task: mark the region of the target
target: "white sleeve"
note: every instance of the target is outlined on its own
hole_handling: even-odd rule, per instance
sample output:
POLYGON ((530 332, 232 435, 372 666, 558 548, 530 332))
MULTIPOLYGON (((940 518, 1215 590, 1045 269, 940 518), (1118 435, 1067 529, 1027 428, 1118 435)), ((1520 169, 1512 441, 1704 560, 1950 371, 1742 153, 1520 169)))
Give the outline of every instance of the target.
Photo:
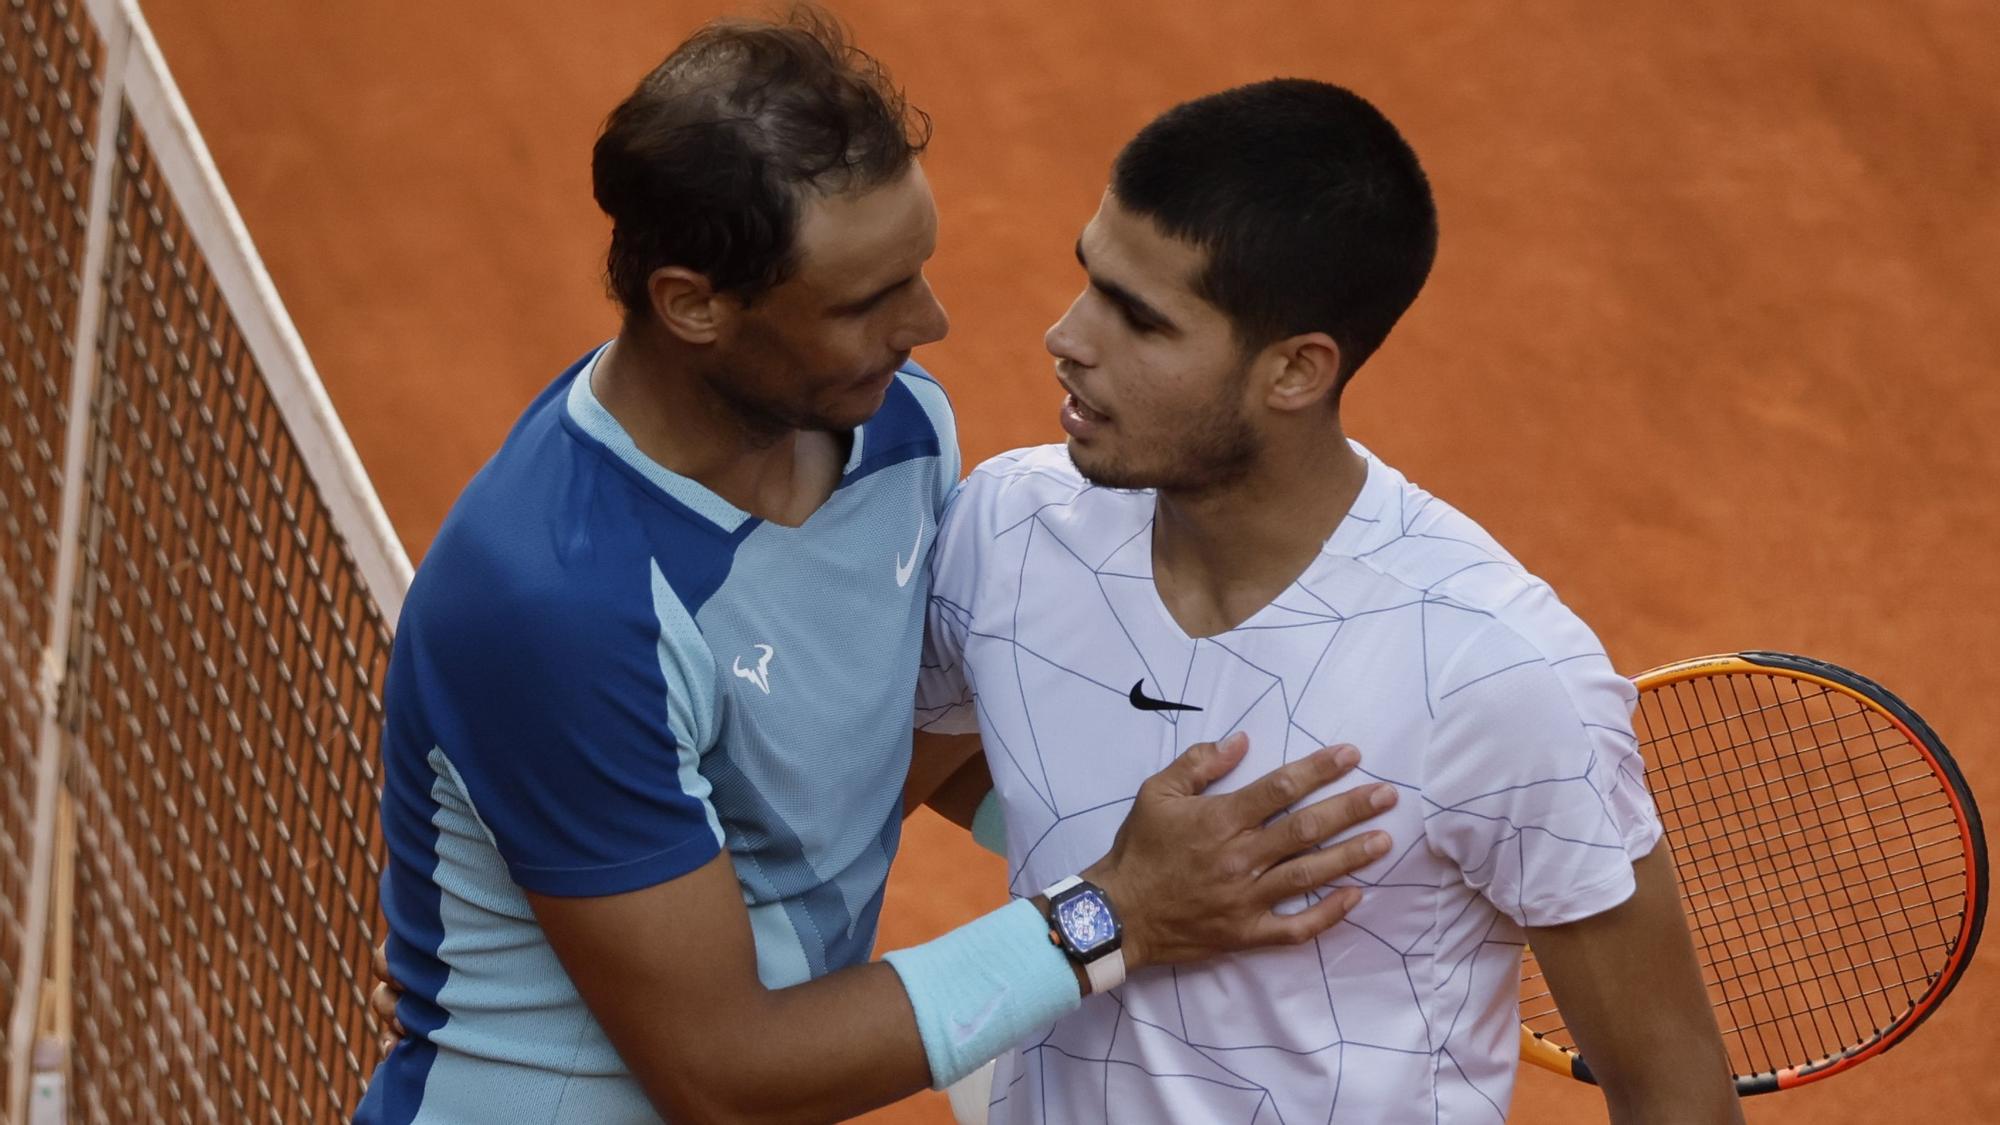
POLYGON ((1650 852, 1662 835, 1658 817, 1643 783, 1644 767, 1630 721, 1637 694, 1596 646, 1552 660, 1498 620, 1472 636, 1448 662, 1431 688, 1436 721, 1424 769, 1425 833, 1432 848, 1457 864, 1466 882, 1521 926, 1551 926, 1597 914, 1623 902, 1635 890, 1632 862, 1650 852))
POLYGON ((981 536, 977 527, 976 498, 972 493, 981 477, 977 474, 958 485, 944 506, 929 562, 931 583, 926 616, 925 637, 918 675, 915 729, 942 734, 978 733, 973 689, 966 676, 962 657, 971 621, 972 600, 978 586, 981 536))

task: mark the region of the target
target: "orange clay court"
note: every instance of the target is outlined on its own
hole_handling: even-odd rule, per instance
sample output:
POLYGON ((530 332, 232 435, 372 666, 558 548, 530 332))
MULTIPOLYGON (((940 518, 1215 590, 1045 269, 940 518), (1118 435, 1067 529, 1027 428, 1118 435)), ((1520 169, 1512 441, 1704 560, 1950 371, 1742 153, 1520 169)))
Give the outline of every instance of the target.
MULTIPOLYGON (((1429 288, 1348 396, 1349 431, 1487 526, 1589 621, 1628 672, 1713 650, 1767 646, 1835 659, 1883 680, 1927 716, 1957 755, 1989 816, 2000 807, 2000 712, 1992 706, 1993 637, 2000 634, 2000 384, 1991 365, 2000 352, 2000 6, 1951 0, 1829 5, 1808 0, 1376 4, 1103 0, 954 4, 851 0, 834 5, 937 123, 927 165, 945 221, 931 280, 955 319, 951 338, 920 356, 955 395, 968 465, 1009 447, 1058 439, 1057 396, 1039 337, 1079 286, 1069 244, 1093 208, 1114 149, 1151 115, 1190 95, 1283 73, 1352 85, 1394 118, 1424 159, 1440 200, 1443 248, 1429 288)), ((606 225, 590 201, 587 152, 601 116, 712 7, 611 0, 575 7, 526 2, 260 6, 153 0, 145 6, 193 112, 405 545, 419 559, 453 498, 536 390, 615 325, 599 279, 606 225)), ((2000 982, 1989 952, 1910 1042, 1853 1074, 1745 1104, 1759 1124, 2000 1121, 2000 982)), ((884 949, 928 938, 1002 898, 1002 865, 927 812, 911 823, 883 919, 884 949)), ((1596 1092, 1531 1069, 1519 1080, 1513 1121, 1601 1121, 1596 1092)), ((943 1097, 929 1094, 868 1118, 878 1122, 948 1122, 943 1097)))

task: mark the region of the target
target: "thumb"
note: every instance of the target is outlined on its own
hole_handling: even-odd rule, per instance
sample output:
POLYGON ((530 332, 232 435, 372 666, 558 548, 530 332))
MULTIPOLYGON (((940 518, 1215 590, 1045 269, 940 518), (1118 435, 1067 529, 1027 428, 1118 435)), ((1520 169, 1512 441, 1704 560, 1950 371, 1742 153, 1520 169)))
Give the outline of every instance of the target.
POLYGON ((1192 745, 1157 775, 1162 788, 1169 796, 1192 796, 1200 793, 1240 763, 1248 749, 1248 736, 1239 730, 1218 742, 1206 742, 1192 745))

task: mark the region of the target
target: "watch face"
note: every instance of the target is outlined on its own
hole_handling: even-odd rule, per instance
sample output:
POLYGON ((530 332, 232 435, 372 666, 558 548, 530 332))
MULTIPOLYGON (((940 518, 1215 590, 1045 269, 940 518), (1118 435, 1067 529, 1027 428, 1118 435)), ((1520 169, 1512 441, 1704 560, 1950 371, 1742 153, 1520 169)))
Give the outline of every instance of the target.
POLYGON ((1057 921, 1068 943, 1080 954, 1086 955, 1117 937, 1117 929, 1114 919, 1101 894, 1094 889, 1064 900, 1057 909, 1057 921))

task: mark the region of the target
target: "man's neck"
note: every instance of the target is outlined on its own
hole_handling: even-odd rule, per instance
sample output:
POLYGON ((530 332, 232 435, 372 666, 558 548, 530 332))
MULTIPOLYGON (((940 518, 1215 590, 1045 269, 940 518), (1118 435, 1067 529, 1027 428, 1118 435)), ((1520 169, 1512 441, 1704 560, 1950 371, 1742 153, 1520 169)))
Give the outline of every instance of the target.
POLYGON ((735 507, 772 522, 795 526, 804 522, 833 492, 845 454, 844 443, 834 434, 756 425, 697 376, 683 360, 630 329, 621 332, 595 367, 591 390, 645 456, 672 472, 695 481, 735 507))
POLYGON ((1229 485, 1195 494, 1158 493, 1152 548, 1156 588, 1165 605, 1189 637, 1215 636, 1233 629, 1269 604, 1306 570, 1350 509, 1366 478, 1366 461, 1349 446, 1336 425, 1334 435, 1319 434, 1286 449, 1274 442, 1245 476, 1229 485))

